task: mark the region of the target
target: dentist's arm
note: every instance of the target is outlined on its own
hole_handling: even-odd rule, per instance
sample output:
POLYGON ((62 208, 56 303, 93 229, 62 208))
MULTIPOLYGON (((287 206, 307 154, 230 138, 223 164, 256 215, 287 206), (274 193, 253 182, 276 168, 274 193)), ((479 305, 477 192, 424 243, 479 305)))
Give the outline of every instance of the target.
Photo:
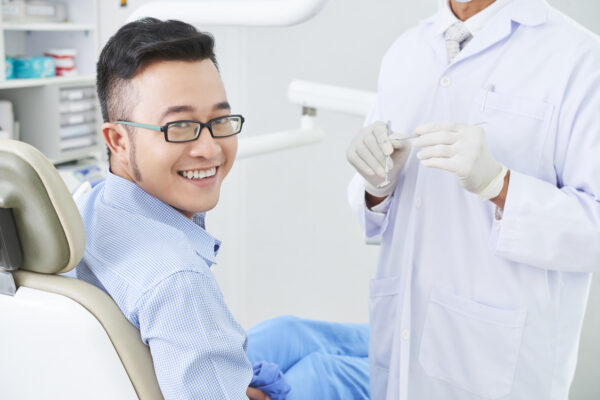
MULTIPOLYGON (((600 182, 598 178, 600 169, 600 119, 597 112, 600 106, 600 94, 596 92, 588 96, 586 106, 577 107, 576 118, 564 124, 574 129, 570 134, 559 134, 557 141, 559 158, 554 161, 559 181, 558 185, 515 171, 511 173, 491 156, 486 144, 484 132, 480 127, 453 123, 427 124, 417 128, 418 138, 413 140, 413 145, 422 149, 416 154, 424 166, 442 169, 453 173, 464 188, 494 202, 498 207, 504 210, 502 220, 498 222, 498 233, 494 247, 495 254, 517 262, 551 270, 575 272, 600 272, 600 182)), ((596 80, 600 83, 600 73, 596 80)))
POLYGON ((506 174, 504 177, 503 182, 503 186, 499 194, 495 197, 489 200, 493 203, 501 210, 504 210, 510 179, 510 170, 507 170, 506 174))

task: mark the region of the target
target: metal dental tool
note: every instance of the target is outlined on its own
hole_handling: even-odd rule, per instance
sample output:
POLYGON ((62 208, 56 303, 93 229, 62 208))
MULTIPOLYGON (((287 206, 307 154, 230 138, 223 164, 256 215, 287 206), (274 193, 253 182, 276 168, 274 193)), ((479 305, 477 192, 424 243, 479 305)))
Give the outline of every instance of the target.
MULTIPOLYGON (((390 142, 397 142, 412 139, 420 136, 420 135, 416 133, 412 133, 411 134, 401 135, 397 135, 395 134, 388 136, 390 142)), ((487 124, 487 122, 478 122, 471 125, 475 125, 480 126, 487 124)))
MULTIPOLYGON (((383 182, 377 185, 377 188, 382 188, 390 184, 389 176, 389 172, 391 159, 391 154, 386 156, 385 165, 385 178, 383 182)), ((387 121, 386 125, 387 131, 387 137, 389 138, 391 134, 391 122, 387 121)))
POLYGON ((395 142, 402 141, 415 138, 419 136, 418 134, 414 133, 413 134, 401 135, 392 135, 388 138, 391 142, 395 142))

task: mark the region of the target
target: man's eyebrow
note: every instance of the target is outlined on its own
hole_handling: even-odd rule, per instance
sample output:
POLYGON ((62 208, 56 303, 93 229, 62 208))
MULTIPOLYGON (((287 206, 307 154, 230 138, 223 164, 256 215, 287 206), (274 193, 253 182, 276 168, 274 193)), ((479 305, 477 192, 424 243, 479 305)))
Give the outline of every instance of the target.
POLYGON ((178 105, 176 106, 172 106, 168 108, 161 114, 160 119, 161 120, 162 120, 167 116, 171 114, 175 114, 185 112, 192 112, 195 110, 193 106, 187 105, 178 105))
MULTIPOLYGON (((162 120, 166 117, 171 114, 175 114, 185 112, 192 112, 196 109, 190 105, 178 105, 176 106, 172 106, 166 109, 161 115, 160 120, 162 120)), ((231 108, 230 104, 226 101, 217 103, 213 107, 213 111, 226 110, 230 110, 231 108)))
POLYGON ((219 103, 218 103, 213 106, 213 111, 226 110, 230 110, 231 108, 230 104, 226 101, 224 101, 219 103))

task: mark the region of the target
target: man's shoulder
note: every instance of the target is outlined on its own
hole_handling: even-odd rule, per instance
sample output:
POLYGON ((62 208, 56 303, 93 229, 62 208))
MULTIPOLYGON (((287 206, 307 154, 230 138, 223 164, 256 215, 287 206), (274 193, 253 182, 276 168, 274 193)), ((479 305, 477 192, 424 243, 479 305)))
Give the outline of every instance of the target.
POLYGON ((144 217, 128 215, 130 219, 126 222, 120 220, 114 216, 107 217, 99 212, 87 236, 87 242, 84 258, 93 258, 95 262, 104 268, 108 268, 123 275, 125 280, 139 287, 142 291, 153 285, 165 276, 178 272, 183 268, 194 268, 201 272, 208 270, 208 266, 201 257, 198 257, 185 234, 172 226, 153 220, 144 217))
POLYGON ((437 18, 437 14, 433 15, 420 21, 404 31, 394 40, 384 55, 382 60, 384 64, 399 61, 408 55, 412 57, 418 57, 418 52, 423 49, 429 46, 430 39, 427 37, 434 35, 437 18))
POLYGON ((105 288, 108 280, 116 280, 115 284, 133 287, 141 293, 153 286, 162 279, 183 269, 191 269, 207 274, 208 266, 202 257, 198 257, 184 232, 171 225, 138 212, 134 208, 127 210, 112 205, 102 200, 102 189, 92 192, 78 203, 84 222, 86 233, 86 249, 83 257, 88 267, 102 282, 105 288))
POLYGON ((151 233, 147 236, 135 236, 135 232, 123 229, 117 230, 109 237, 105 235, 90 235, 82 261, 78 267, 77 277, 101 287, 114 299, 125 314, 130 317, 136 314, 137 306, 140 299, 159 288, 169 287, 165 282, 211 278, 210 267, 203 258, 198 256, 190 246, 182 245, 175 245, 169 240, 163 240, 157 235, 151 233))
POLYGON ((425 35, 429 34, 434 27, 435 16, 428 18, 423 20, 412 26, 400 34, 394 41, 390 47, 389 51, 399 48, 406 47, 413 47, 421 42, 425 42, 425 35))
POLYGON ((76 202, 85 226, 88 239, 117 239, 112 235, 122 235, 131 239, 118 242, 124 246, 136 243, 137 237, 143 237, 147 240, 155 240, 174 237, 181 234, 179 230, 159 219, 150 217, 147 212, 132 202, 129 207, 125 208, 121 205, 115 205, 104 197, 104 184, 99 184, 76 202))
MULTIPOLYGON (((570 17, 554 7, 548 5, 549 9, 547 22, 544 26, 545 28, 543 34, 547 41, 552 41, 557 46, 563 47, 572 51, 583 52, 587 53, 589 52, 600 55, 600 36, 585 27, 570 17)), ((563 49, 557 48, 557 52, 563 49)))

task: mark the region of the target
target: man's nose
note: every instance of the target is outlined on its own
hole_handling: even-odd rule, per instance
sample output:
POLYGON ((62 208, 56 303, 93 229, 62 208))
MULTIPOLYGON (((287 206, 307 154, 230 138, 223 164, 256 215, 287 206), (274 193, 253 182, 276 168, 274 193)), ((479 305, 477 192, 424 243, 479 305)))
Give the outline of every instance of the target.
POLYGON ((195 141, 191 142, 191 155, 198 157, 211 158, 218 154, 221 150, 221 149, 218 143, 212 136, 209 131, 208 127, 202 127, 199 136, 195 141))

